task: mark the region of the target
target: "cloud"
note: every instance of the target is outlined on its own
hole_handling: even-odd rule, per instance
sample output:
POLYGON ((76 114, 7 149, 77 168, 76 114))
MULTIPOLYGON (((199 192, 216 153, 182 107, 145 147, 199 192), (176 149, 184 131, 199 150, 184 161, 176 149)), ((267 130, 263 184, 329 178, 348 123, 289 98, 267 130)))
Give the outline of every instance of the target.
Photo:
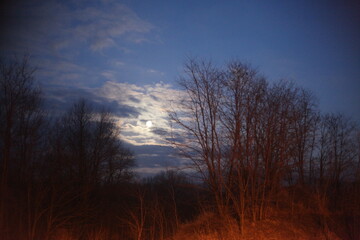
POLYGON ((88 101, 94 108, 94 110, 100 110, 104 107, 114 113, 115 118, 137 118, 141 113, 133 106, 120 103, 94 94, 94 89, 75 88, 71 87, 61 86, 50 86, 45 89, 44 94, 46 106, 45 106, 47 110, 51 112, 51 114, 57 116, 68 110, 72 105, 72 104, 80 99, 84 99, 88 101))
POLYGON ((47 105, 49 110, 58 112, 62 112, 69 108, 73 103, 81 98, 83 98, 91 102, 94 107, 98 108, 104 106, 113 112, 115 121, 121 129, 121 139, 135 146, 148 145, 169 146, 171 137, 175 136, 173 133, 168 121, 168 112, 171 106, 170 102, 178 98, 183 92, 173 89, 171 85, 160 83, 141 86, 134 84, 107 81, 102 87, 86 87, 80 86, 78 87, 62 85, 49 85, 45 87, 44 92, 47 105), (152 121, 152 127, 146 125, 146 121, 152 121))
POLYGON ((152 84, 141 86, 133 84, 108 81, 101 88, 94 90, 94 94, 109 101, 115 101, 121 106, 130 106, 139 113, 136 115, 121 116, 119 119, 123 140, 134 145, 151 145, 168 146, 170 145, 168 140, 171 136, 171 129, 168 120, 168 112, 171 106, 171 101, 178 99, 183 93, 179 90, 175 90, 170 85, 162 83, 152 84), (145 126, 147 121, 152 121, 152 127, 145 126))
MULTIPOLYGON (((79 10, 74 15, 74 19, 79 20, 73 31, 76 37, 82 41, 86 41, 89 40, 91 50, 97 51, 112 46, 116 46, 116 40, 120 37, 128 33, 133 33, 142 34, 150 32, 154 27, 149 23, 139 18, 132 10, 121 4, 115 3, 103 4, 104 8, 99 8, 91 7, 79 10)), ((135 40, 132 42, 136 43, 139 41, 135 40)))
POLYGON ((133 150, 137 164, 137 172, 144 174, 154 174, 158 173, 167 169, 175 169, 179 168, 183 169, 189 166, 189 162, 187 159, 183 159, 177 155, 177 150, 170 146, 148 145, 143 146, 131 145, 126 146, 133 150))
POLYGON ((111 61, 111 64, 116 67, 122 67, 126 64, 124 62, 117 60, 113 60, 115 61, 111 61))
POLYGON ((142 101, 137 98, 132 96, 131 96, 129 96, 129 100, 136 103, 140 103, 142 101))
POLYGON ((148 36, 155 28, 152 24, 140 18, 136 13, 126 6, 116 1, 92 1, 86 4, 78 4, 73 1, 48 0, 29 1, 21 0, 19 1, 10 1, 2 6, 3 9, 1 22, 2 36, 0 42, 1 49, 6 50, 23 52, 27 50, 33 53, 46 53, 52 55, 62 51, 72 51, 74 46, 80 49, 84 47, 93 51, 101 51, 108 48, 115 47, 121 49, 121 41, 129 41, 136 44, 147 40, 148 36), (136 38, 130 37, 134 35, 138 36, 136 38))
POLYGON ((170 134, 166 129, 158 127, 159 128, 154 128, 150 131, 153 133, 161 136, 169 136, 170 134))
POLYGON ((98 51, 108 47, 115 46, 117 45, 113 39, 109 38, 101 38, 94 40, 90 47, 93 51, 98 51))
POLYGON ((148 69, 147 72, 151 74, 154 74, 164 76, 165 74, 164 73, 154 69, 148 69))
POLYGON ((143 174, 147 175, 155 174, 170 168, 182 168, 189 163, 185 160, 178 156, 176 151, 170 143, 175 138, 181 141, 181 135, 178 133, 172 133, 173 129, 169 126, 167 110, 170 110, 171 102, 181 97, 184 92, 172 88, 171 85, 160 83, 141 86, 135 84, 123 83, 108 81, 103 86, 91 88, 78 87, 78 88, 63 86, 47 86, 44 92, 46 101, 46 106, 52 115, 59 116, 70 108, 74 102, 82 98, 86 99, 91 103, 95 110, 104 107, 111 110, 114 114, 113 118, 115 122, 120 128, 120 138, 126 147, 128 147, 134 152, 137 164, 137 172, 143 174), (152 121, 153 125, 152 127, 145 126, 147 121, 152 121))
MULTIPOLYGON (((120 76, 129 78, 129 73, 139 73, 139 69, 124 62, 124 55, 129 54, 139 43, 139 39, 146 39, 152 42, 157 28, 149 22, 144 20, 131 9, 118 1, 91 0, 87 1, 63 0, 14 0, 1 4, 0 28, 1 32, 0 43, 0 52, 4 57, 16 54, 20 56, 25 53, 29 53, 35 66, 38 66, 37 77, 45 86, 53 85, 72 86, 77 88, 86 87, 97 87, 102 85, 105 80, 118 81, 120 76), (116 53, 117 59, 109 62, 109 58, 113 58, 116 53), (118 53, 122 54, 120 58, 118 53)), ((155 77, 161 76, 160 72, 149 73, 155 77)), ((132 78, 142 79, 138 75, 132 78)))
MULTIPOLYGON (((138 118, 141 113, 134 107, 127 105, 115 104, 118 106, 116 107, 117 111, 116 112, 119 117, 128 118, 138 118)), ((114 101, 113 103, 115 103, 114 101)))
POLYGON ((39 66, 35 74, 37 78, 41 80, 42 84, 49 88, 50 85, 61 86, 72 86, 76 88, 88 86, 97 82, 98 77, 97 76, 93 69, 85 67, 81 65, 65 59, 54 59, 50 61, 46 58, 42 59, 35 59, 34 64, 35 66, 39 66))
POLYGON ((108 70, 103 72, 100 74, 104 77, 109 80, 116 81, 117 77, 116 75, 118 74, 114 71, 108 70))

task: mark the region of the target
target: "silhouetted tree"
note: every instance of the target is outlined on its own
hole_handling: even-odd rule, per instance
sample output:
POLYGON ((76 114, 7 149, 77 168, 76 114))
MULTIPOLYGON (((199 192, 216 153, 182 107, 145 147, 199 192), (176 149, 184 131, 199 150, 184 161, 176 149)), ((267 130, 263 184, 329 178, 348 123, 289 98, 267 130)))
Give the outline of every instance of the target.
POLYGON ((213 196, 215 206, 218 214, 226 219, 230 216, 236 216, 242 233, 245 217, 249 216, 254 221, 266 218, 270 209, 279 207, 280 203, 290 207, 293 214, 297 202, 306 202, 306 196, 312 197, 318 202, 317 209, 328 209, 330 202, 334 209, 339 209, 339 197, 345 181, 354 181, 355 171, 350 170, 350 166, 356 166, 357 152, 355 146, 355 125, 341 116, 329 115, 321 119, 314 97, 310 92, 287 81, 281 81, 270 84, 251 67, 238 61, 231 61, 225 69, 215 67, 209 63, 190 60, 185 66, 185 75, 179 82, 184 91, 184 96, 170 113, 170 119, 183 138, 174 143, 183 154, 192 161, 194 169, 200 173, 213 196), (304 194, 295 200, 295 192, 304 194), (333 189, 329 189, 330 184, 333 189))
POLYGON ((184 155, 192 160, 194 167, 202 176, 212 193, 215 201, 218 213, 222 216, 226 213, 223 192, 225 191, 224 184, 224 176, 223 169, 224 165, 222 153, 222 140, 220 114, 221 103, 223 95, 222 86, 222 72, 217 69, 208 62, 197 62, 191 59, 185 66, 185 72, 186 76, 180 80, 180 84, 183 88, 186 94, 177 107, 178 109, 170 113, 170 117, 176 126, 180 127, 186 137, 184 138, 184 142, 178 142, 177 145, 184 155))
MULTIPOLYGON (((39 158, 40 154, 41 133, 44 121, 41 106, 42 101, 39 88, 34 77, 35 68, 31 67, 28 56, 25 56, 21 59, 0 59, 0 170, 1 174, 0 193, 0 234, 5 238, 12 234, 9 230, 16 231, 16 226, 22 221, 21 219, 24 212, 20 213, 21 209, 26 209, 26 202, 20 201, 23 199, 31 200, 25 194, 20 195, 25 192, 32 196, 32 180, 35 175, 34 168, 39 158), (13 212, 8 212, 12 207, 16 207, 17 211, 13 212), (13 204, 18 204, 18 206, 13 206, 13 204), (16 201, 11 200, 16 198, 16 201)), ((26 227, 30 228, 29 222, 26 227)))
POLYGON ((114 185, 130 180, 132 175, 130 169, 134 164, 134 159, 132 153, 121 144, 119 137, 119 130, 110 113, 104 110, 96 111, 84 100, 78 100, 69 110, 55 125, 52 132, 49 149, 47 153, 48 163, 46 170, 50 173, 49 178, 55 188, 63 188, 64 182, 67 186, 64 190, 70 192, 68 202, 68 207, 72 208, 79 218, 82 218, 81 222, 86 222, 86 218, 92 219, 97 216, 96 211, 101 197, 96 195, 96 189, 105 185, 114 185))

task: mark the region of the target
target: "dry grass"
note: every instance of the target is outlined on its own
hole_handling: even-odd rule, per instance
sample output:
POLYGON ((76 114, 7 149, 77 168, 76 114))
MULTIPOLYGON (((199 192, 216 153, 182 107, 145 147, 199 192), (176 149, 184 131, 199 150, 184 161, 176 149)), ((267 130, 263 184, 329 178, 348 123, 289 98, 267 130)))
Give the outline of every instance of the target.
MULTIPOLYGON (((240 234, 237 223, 235 220, 230 217, 223 219, 221 219, 214 214, 209 212, 205 212, 197 217, 194 221, 181 225, 177 233, 173 237, 168 239, 169 240, 244 240, 340 240, 333 232, 328 232, 326 237, 312 217, 304 217, 291 219, 280 214, 266 220, 256 222, 256 224, 246 221, 243 235, 240 234)), ((103 240, 108 239, 105 229, 95 229, 88 235, 88 239, 95 240, 103 240)), ((75 240, 70 231, 61 228, 57 233, 52 240, 75 240)), ((111 239, 123 239, 119 237, 114 237, 111 239)))
POLYGON ((199 240, 341 240, 334 234, 328 231, 327 236, 317 227, 315 222, 310 218, 304 222, 294 222, 286 218, 277 217, 273 219, 264 220, 255 224, 248 221, 245 223, 244 234, 241 236, 235 220, 226 220, 228 223, 221 223, 220 219, 216 218, 214 214, 208 213, 204 213, 198 217, 195 221, 183 225, 172 240, 184 240, 188 239, 199 240))
POLYGON ((207 212, 200 215, 195 221, 185 224, 181 226, 178 232, 172 239, 175 240, 191 239, 196 240, 224 240, 228 239, 235 240, 242 239, 239 237, 240 233, 235 220, 230 218, 224 219, 219 219, 216 215, 212 213, 207 212))

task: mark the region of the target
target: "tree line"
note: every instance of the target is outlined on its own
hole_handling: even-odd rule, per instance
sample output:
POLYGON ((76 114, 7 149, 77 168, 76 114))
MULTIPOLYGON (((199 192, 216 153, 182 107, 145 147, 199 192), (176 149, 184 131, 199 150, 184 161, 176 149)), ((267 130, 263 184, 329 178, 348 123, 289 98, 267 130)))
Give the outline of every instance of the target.
POLYGON ((190 159, 192 172, 201 177, 201 183, 192 181, 186 173, 179 171, 168 171, 140 181, 132 170, 136 162, 131 151, 123 146, 119 138, 119 131, 112 114, 104 108, 96 108, 82 98, 60 116, 52 116, 45 109, 43 96, 34 76, 35 71, 26 56, 22 59, 0 61, 0 238, 5 240, 20 239, 130 239, 185 239, 178 234, 186 230, 189 224, 211 212, 218 225, 212 229, 220 234, 231 226, 236 228, 240 238, 249 223, 255 224, 280 213, 295 221, 311 216, 325 234, 334 228, 334 223, 341 223, 351 238, 356 238, 360 212, 360 133, 357 124, 341 114, 322 114, 317 106, 315 97, 308 91, 287 81, 270 82, 248 65, 235 61, 222 68, 216 67, 205 61, 189 60, 185 66, 185 72, 179 83, 185 93, 182 99, 175 103, 169 113, 170 123, 176 135, 172 142, 182 156, 190 159))
POLYGON ((193 218, 198 211, 197 191, 186 176, 175 171, 168 171, 153 177, 142 180, 134 173, 135 161, 133 153, 123 145, 119 137, 120 130, 112 113, 105 108, 96 108, 87 99, 80 99, 72 104, 67 111, 60 113, 55 108, 55 113, 47 111, 45 107, 46 101, 35 78, 35 68, 31 65, 29 56, 25 56, 21 59, 1 59, 0 64, 0 215, 0 240, 43 240, 74 239, 78 240, 93 239, 164 239, 174 235, 180 224, 193 218))
POLYGON ((350 221, 348 232, 354 235, 359 225, 360 207, 360 131, 355 122, 341 114, 322 114, 312 93, 287 81, 270 82, 250 66, 234 60, 224 67, 216 67, 209 62, 190 59, 185 66, 185 75, 178 81, 185 93, 184 98, 180 100, 170 113, 170 117, 174 126, 183 136, 180 141, 174 142, 183 155, 192 161, 192 166, 201 176, 212 196, 213 210, 225 222, 229 219, 236 219, 240 232, 244 231, 246 219, 254 223, 269 217, 274 210, 286 209, 290 211, 289 216, 313 214, 325 232, 329 231, 330 223, 335 217, 339 221, 350 221), (300 206, 305 206, 310 212, 305 213, 300 206))
POLYGON ((131 152, 123 146, 119 139, 119 130, 114 121, 110 112, 105 109, 95 109, 85 99, 74 103, 71 108, 60 117, 54 118, 44 110, 44 102, 41 91, 34 77, 35 70, 30 64, 29 59, 26 55, 23 59, 9 60, 1 60, 0 65, 0 148, 1 152, 0 159, 1 181, 0 186, 0 239, 50 239, 55 229, 65 228, 76 224, 79 235, 93 221, 102 222, 109 215, 103 216, 100 207, 106 207, 106 195, 105 188, 112 185, 116 186, 133 178, 130 169, 134 164, 134 158, 131 152))

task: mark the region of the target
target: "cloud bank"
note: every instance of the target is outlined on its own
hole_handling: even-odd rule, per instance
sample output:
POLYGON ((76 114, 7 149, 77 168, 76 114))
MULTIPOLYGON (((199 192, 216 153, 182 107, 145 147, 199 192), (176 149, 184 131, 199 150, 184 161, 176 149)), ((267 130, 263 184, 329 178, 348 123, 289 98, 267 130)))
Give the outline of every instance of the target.
POLYGON ((125 146, 130 148, 135 155, 137 165, 136 172, 140 173, 144 176, 152 175, 164 170, 174 168, 182 168, 187 164, 187 160, 181 158, 171 144, 171 140, 175 137, 179 138, 179 133, 169 125, 168 111, 172 109, 174 103, 180 99, 183 95, 183 91, 175 89, 170 84, 159 83, 140 86, 135 84, 107 81, 103 86, 96 88, 76 88, 60 87, 48 88, 45 94, 47 105, 49 110, 56 109, 52 115, 60 114, 67 110, 72 104, 80 98, 87 99, 96 109, 103 105, 114 113, 114 121, 120 128, 120 138, 124 143, 125 146), (146 125, 147 120, 153 122, 151 127, 146 125))
POLYGON ((122 106, 127 106, 137 112, 139 112, 137 116, 132 115, 119 117, 120 124, 122 131, 122 138, 129 143, 135 145, 169 145, 166 139, 171 133, 168 120, 168 111, 171 110, 171 103, 178 100, 182 93, 180 90, 175 90, 169 84, 159 83, 141 86, 133 84, 108 81, 99 89, 94 92, 98 97, 105 98, 109 101, 117 103, 122 106), (146 121, 152 121, 152 126, 150 127, 146 126, 146 121))

